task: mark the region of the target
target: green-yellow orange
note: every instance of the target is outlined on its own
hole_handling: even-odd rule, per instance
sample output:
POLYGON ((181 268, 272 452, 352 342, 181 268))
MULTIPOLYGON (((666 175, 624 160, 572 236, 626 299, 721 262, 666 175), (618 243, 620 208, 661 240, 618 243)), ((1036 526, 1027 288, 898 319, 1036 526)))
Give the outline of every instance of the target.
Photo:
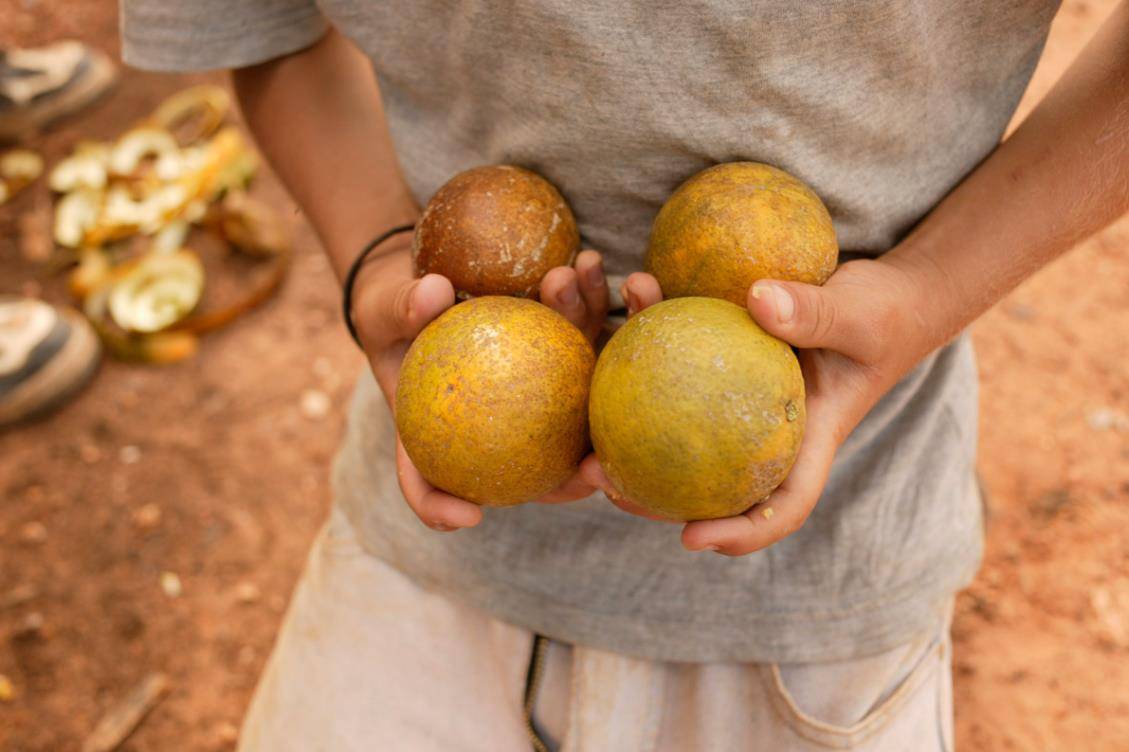
POLYGON ((574 470, 588 448, 587 401, 595 357, 590 343, 574 325, 550 308, 531 300, 487 295, 459 303, 431 322, 412 343, 402 363, 395 402, 396 425, 404 448, 425 479, 446 492, 483 505, 504 506, 532 500, 559 486, 574 470))
POLYGON ((619 493, 658 516, 679 520, 711 519, 738 514, 764 498, 782 482, 794 462, 802 438, 805 417, 804 386, 798 361, 788 345, 763 331, 743 307, 715 298, 689 297, 666 300, 637 313, 611 338, 598 359, 592 383, 589 408, 592 443, 607 475, 619 493))
POLYGON ((655 218, 643 267, 657 279, 665 297, 705 296, 722 298, 743 306, 750 287, 756 280, 766 278, 823 284, 835 269, 839 249, 831 218, 820 198, 804 183, 781 169, 751 161, 719 164, 692 176, 673 193, 655 218))

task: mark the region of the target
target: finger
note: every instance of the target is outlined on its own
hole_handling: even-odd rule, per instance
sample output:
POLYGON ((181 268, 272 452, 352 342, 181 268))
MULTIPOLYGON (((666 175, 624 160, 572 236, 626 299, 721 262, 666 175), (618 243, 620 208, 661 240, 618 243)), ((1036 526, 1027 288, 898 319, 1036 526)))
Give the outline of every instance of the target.
POLYGON ((786 479, 767 499, 740 515, 722 519, 691 522, 685 526, 681 537, 684 547, 691 551, 712 550, 725 555, 741 556, 764 548, 797 531, 807 519, 819 498, 828 478, 837 443, 831 416, 823 415, 818 402, 809 400, 806 432, 797 458, 786 479))
POLYGON ((446 493, 435 488, 425 480, 408 456, 402 444, 398 438, 396 453, 397 474, 401 489, 409 505, 424 524, 434 530, 445 532, 477 525, 482 519, 482 509, 477 505, 446 493))
POLYGON ((537 500, 541 503, 558 503, 579 500, 590 496, 598 489, 591 484, 577 471, 555 489, 537 500))
POLYGON ((596 455, 592 453, 582 461, 579 470, 579 474, 585 481, 605 494, 611 502, 622 510, 631 514, 653 520, 665 522, 672 522, 674 521, 656 515, 632 502, 616 489, 604 471, 596 455))
POLYGON ((425 326, 455 302, 454 289, 447 278, 437 274, 428 274, 419 279, 405 280, 380 297, 372 309, 363 313, 367 320, 361 326, 366 335, 366 349, 372 352, 382 351, 395 342, 414 339, 425 326))
POLYGON ((854 295, 844 295, 834 286, 821 287, 804 283, 760 280, 751 287, 747 299, 747 305, 755 320, 769 333, 799 348, 823 348, 837 351, 864 363, 872 363, 877 357, 876 345, 882 341, 882 322, 881 304, 876 296, 859 295, 857 289, 854 295))
POLYGON ((604 272, 602 257, 597 251, 585 250, 578 255, 575 264, 581 294, 587 310, 587 324, 585 331, 592 340, 602 329, 610 304, 610 295, 604 272))
POLYGON ((540 298, 541 302, 557 311, 581 330, 585 330, 587 323, 587 311, 584 299, 581 297, 577 273, 574 268, 561 266, 551 269, 543 278, 540 287, 540 298))
POLYGON ((627 305, 629 317, 649 306, 662 301, 662 291, 656 278, 646 272, 637 272, 630 275, 625 281, 621 290, 621 294, 627 305))

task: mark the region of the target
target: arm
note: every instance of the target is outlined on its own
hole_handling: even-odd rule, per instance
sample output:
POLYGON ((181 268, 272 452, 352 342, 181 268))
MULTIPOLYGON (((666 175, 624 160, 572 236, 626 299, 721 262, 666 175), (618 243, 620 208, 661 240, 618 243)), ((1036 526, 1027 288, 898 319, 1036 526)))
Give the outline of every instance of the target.
MULTIPOLYGON (((808 427, 798 459, 786 481, 768 500, 741 516, 688 524, 683 531, 683 545, 692 550, 709 549, 736 556, 764 548, 798 529, 813 509, 825 485, 836 449, 878 400, 923 357, 950 339, 1033 272, 1129 210, 1129 0, 1121 4, 1064 76, 1021 126, 951 193, 899 245, 879 259, 844 263, 823 288, 798 283, 761 280, 749 291, 749 310, 763 328, 799 348, 808 394, 808 427)), ((658 300, 661 294, 652 276, 640 274, 629 277, 624 294, 635 311, 658 300)), ((607 488, 607 480, 593 462, 586 463, 585 474, 595 484, 607 488)))
MULTIPOLYGON (((358 251, 370 240, 390 227, 414 221, 420 211, 403 179, 385 119, 374 74, 364 56, 339 34, 331 30, 320 42, 298 53, 233 72, 233 83, 247 124, 265 155, 317 232, 339 279, 343 278, 358 251)), ((389 404, 393 404, 400 363, 411 341, 425 325, 454 303, 454 291, 448 279, 432 274, 415 280, 411 266, 409 234, 401 234, 383 244, 373 253, 356 280, 353 314, 373 372, 389 404)), ((541 285, 541 298, 586 331, 594 331, 607 306, 600 255, 588 250, 578 257, 575 268, 552 269, 541 285)), ((483 515, 480 507, 429 486, 397 444, 397 471, 405 498, 419 517, 432 528, 443 531, 476 525, 483 515)), ((575 478, 545 500, 557 501, 587 496, 593 488, 575 478)))

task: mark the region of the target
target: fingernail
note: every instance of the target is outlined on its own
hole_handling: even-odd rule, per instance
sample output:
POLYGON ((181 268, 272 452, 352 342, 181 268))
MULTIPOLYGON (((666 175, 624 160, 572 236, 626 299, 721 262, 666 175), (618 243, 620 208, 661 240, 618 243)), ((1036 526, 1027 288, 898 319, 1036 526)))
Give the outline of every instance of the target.
POLYGON ((701 549, 701 550, 705 551, 716 552, 720 550, 719 546, 715 544, 710 544, 701 549))
MULTIPOLYGON (((792 320, 795 310, 795 306, 793 298, 783 287, 776 285, 770 285, 769 289, 776 312, 777 318, 780 323, 788 323, 792 320)), ((754 296, 757 297, 756 290, 754 287, 754 296)))
POLYGON ((579 293, 575 284, 570 282, 559 292, 557 297, 559 302, 563 305, 569 307, 575 306, 580 302, 579 293))
POLYGON ((632 293, 628 291, 626 298, 628 314, 629 316, 633 316, 639 309, 639 305, 637 297, 632 293))
POLYGON ((434 523, 430 526, 433 530, 441 532, 450 532, 455 530, 456 528, 452 526, 442 523, 434 523))
POLYGON ((585 272, 585 281, 589 287, 595 289, 603 286, 604 282, 604 275, 601 263, 596 263, 585 272))

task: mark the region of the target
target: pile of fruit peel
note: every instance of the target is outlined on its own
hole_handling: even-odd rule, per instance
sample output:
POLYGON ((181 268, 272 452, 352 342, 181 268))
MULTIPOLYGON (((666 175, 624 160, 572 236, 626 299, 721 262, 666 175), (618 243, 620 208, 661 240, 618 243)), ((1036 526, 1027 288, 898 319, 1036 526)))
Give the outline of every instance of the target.
POLYGON ((0 205, 2 205, 33 182, 43 173, 43 159, 38 153, 27 149, 13 149, 0 154, 0 205))
MULTIPOLYGON (((168 364, 194 354, 200 335, 225 324, 267 299, 278 287, 289 264, 290 240, 272 209, 246 192, 258 166, 258 157, 235 126, 226 123, 230 108, 229 96, 220 86, 202 85, 179 91, 160 104, 149 116, 110 142, 82 141, 48 172, 48 185, 55 195, 53 235, 55 243, 69 252, 77 263, 67 284, 113 356, 128 360, 168 364), (272 265, 271 272, 228 309, 208 312, 197 311, 207 278, 200 257, 186 243, 195 230, 213 233, 233 249, 272 265)), ((18 150, 17 174, 16 191, 39 175, 28 150, 18 150)))

